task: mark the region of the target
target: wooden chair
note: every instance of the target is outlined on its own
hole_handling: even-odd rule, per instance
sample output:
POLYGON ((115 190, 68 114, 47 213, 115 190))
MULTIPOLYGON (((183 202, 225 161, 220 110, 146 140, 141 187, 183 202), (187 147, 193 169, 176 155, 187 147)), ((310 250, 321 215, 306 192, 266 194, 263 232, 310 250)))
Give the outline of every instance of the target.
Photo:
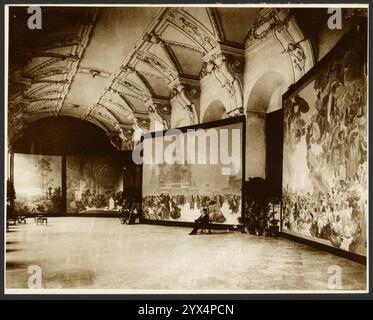
POLYGON ((7 222, 9 225, 11 221, 12 222, 14 226, 15 225, 16 225, 18 221, 19 220, 15 217, 12 216, 7 218, 7 222))
POLYGON ((23 223, 26 224, 26 216, 24 215, 19 215, 17 218, 19 224, 23 223))
POLYGON ((43 225, 45 224, 47 226, 48 221, 47 217, 46 217, 42 215, 38 215, 36 218, 36 224, 39 225, 41 223, 43 225))

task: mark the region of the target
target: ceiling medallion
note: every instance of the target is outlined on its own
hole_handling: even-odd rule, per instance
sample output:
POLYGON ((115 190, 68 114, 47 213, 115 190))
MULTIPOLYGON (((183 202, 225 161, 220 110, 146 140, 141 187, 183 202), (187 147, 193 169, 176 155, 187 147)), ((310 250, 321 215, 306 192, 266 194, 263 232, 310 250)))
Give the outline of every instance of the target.
POLYGON ((170 115, 171 113, 171 107, 168 105, 161 105, 157 104, 157 109, 161 115, 170 115))
POLYGON ((142 129, 149 129, 150 127, 150 119, 146 118, 142 118, 136 117, 138 126, 142 129))
POLYGON ((92 76, 94 79, 97 75, 101 75, 101 72, 97 70, 92 69, 90 70, 89 71, 89 72, 92 76))
POLYGON ((200 89, 198 87, 190 86, 189 85, 188 90, 189 96, 194 99, 197 99, 199 97, 200 93, 200 89))

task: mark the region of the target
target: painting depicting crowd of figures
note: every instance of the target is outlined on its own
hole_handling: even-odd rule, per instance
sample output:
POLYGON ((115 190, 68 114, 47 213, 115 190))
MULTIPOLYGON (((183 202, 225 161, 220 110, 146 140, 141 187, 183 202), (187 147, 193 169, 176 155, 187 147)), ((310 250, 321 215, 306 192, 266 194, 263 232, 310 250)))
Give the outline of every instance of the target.
MULTIPOLYGON (((238 219, 241 215, 242 169, 241 157, 242 153, 240 139, 242 135, 242 124, 232 124, 211 129, 217 133, 216 138, 212 136, 206 140, 206 164, 190 163, 186 160, 172 164, 163 163, 143 164, 143 215, 145 219, 181 222, 192 222, 199 217, 202 212, 203 208, 208 208, 211 222, 222 224, 239 224, 238 219), (213 164, 209 161, 213 144, 217 146, 218 161, 213 164), (228 150, 230 162, 224 165, 221 161, 221 148, 228 150), (222 129, 227 133, 227 140, 221 138, 222 129), (231 169, 229 174, 223 174, 223 167, 231 169), (232 135, 235 129, 237 134, 234 139, 232 135)), ((190 133, 180 133, 186 142, 190 133)), ((200 156, 197 146, 199 140, 196 140, 195 155, 200 156)), ((163 142, 164 151, 168 148, 170 142, 163 142)), ((159 148, 160 144, 154 138, 154 148, 159 148)), ((190 154, 185 149, 184 155, 189 158, 190 154)))
POLYGON ((283 231, 309 238, 338 248, 362 255, 366 255, 367 237, 367 71, 365 47, 361 38, 355 37, 356 43, 349 43, 348 47, 336 52, 335 56, 303 86, 284 100, 284 140, 283 163, 283 218, 282 225, 283 231))
POLYGON ((109 156, 69 156, 67 159, 67 211, 70 213, 93 213, 98 212, 102 213, 109 212, 116 212, 120 210, 121 203, 122 199, 123 181, 122 169, 119 162, 109 156))

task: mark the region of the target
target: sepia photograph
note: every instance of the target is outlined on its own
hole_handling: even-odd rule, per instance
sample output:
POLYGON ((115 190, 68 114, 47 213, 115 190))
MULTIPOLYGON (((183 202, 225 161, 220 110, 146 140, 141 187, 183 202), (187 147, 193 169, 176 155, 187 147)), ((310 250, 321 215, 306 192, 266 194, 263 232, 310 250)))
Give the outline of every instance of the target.
MULTIPOLYGON (((210 4, 108 5, 79 3, 66 5, 5 5, 4 199, 4 291, 6 295, 49 294, 306 294, 360 294, 369 292, 368 109, 368 4, 283 4, 210 4)), ((229 314, 230 309, 216 309, 210 305, 209 314, 229 314)), ((152 314, 150 309, 141 309, 138 314, 152 314)), ((180 311, 170 309, 167 317, 180 311)))

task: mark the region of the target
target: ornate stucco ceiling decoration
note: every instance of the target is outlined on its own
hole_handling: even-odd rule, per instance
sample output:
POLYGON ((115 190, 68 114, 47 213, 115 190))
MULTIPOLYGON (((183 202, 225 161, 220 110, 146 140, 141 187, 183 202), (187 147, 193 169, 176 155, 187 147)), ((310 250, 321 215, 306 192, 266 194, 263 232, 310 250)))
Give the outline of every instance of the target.
POLYGON ((197 80, 202 63, 202 56, 207 53, 210 49, 219 46, 214 34, 214 30, 207 9, 201 9, 185 10, 181 8, 163 8, 159 13, 159 18, 157 22, 144 30, 142 37, 124 60, 120 70, 114 76, 111 82, 100 96, 99 102, 118 99, 127 106, 131 113, 127 114, 128 119, 134 121, 134 128, 149 129, 154 129, 156 123, 165 129, 170 126, 169 115, 161 112, 163 106, 170 106, 170 100, 175 99, 189 112, 194 123, 198 122, 198 116, 193 103, 184 92, 185 79, 197 80), (201 21, 207 22, 207 27, 193 17, 193 10, 200 11, 201 21), (143 119, 150 119, 144 122, 143 119), (134 114, 139 112, 139 116, 134 114))
MULTIPOLYGON (((77 10, 68 28, 62 31, 56 27, 53 33, 46 35, 42 33, 32 35, 36 45, 32 46, 29 44, 23 48, 24 52, 20 54, 16 49, 12 54, 13 59, 18 58, 24 61, 21 68, 17 67, 19 63, 11 63, 9 77, 9 98, 8 102, 9 126, 9 141, 20 130, 22 130, 23 122, 27 122, 31 114, 36 114, 45 116, 58 114, 63 104, 70 87, 87 44, 97 16, 97 9, 77 10)), ((46 23, 52 24, 56 12, 53 8, 46 18, 46 23)), ((11 18, 16 19, 18 15, 22 17, 23 12, 18 7, 11 18)), ((12 43, 16 46, 23 45, 18 43, 19 39, 13 39, 12 43)))
POLYGON ((10 131, 22 131, 22 124, 41 117, 64 115, 76 117, 93 123, 105 130, 117 147, 127 148, 133 145, 128 133, 136 129, 154 130, 156 123, 165 129, 171 126, 171 104, 183 108, 190 119, 190 124, 199 122, 200 74, 210 67, 207 73, 213 73, 231 98, 233 110, 241 108, 239 75, 243 70, 243 53, 245 32, 256 16, 258 9, 235 10, 229 8, 177 7, 160 8, 154 7, 90 8, 68 8, 43 8, 47 15, 45 21, 53 20, 60 16, 66 16, 66 21, 58 27, 51 28, 38 41, 25 48, 25 63, 12 68, 9 83, 9 99, 10 131), (70 10, 75 11, 70 22, 70 10), (123 143, 119 147, 118 136, 123 143))
POLYGON ((256 19, 252 26, 248 31, 245 38, 245 48, 246 52, 250 52, 260 49, 261 45, 270 39, 274 40, 276 46, 272 49, 274 54, 280 50, 280 53, 288 55, 289 61, 292 71, 292 83, 293 83, 302 77, 314 64, 314 56, 311 43, 305 36, 300 29, 294 16, 290 13, 290 9, 286 8, 266 8, 260 10, 256 19))

